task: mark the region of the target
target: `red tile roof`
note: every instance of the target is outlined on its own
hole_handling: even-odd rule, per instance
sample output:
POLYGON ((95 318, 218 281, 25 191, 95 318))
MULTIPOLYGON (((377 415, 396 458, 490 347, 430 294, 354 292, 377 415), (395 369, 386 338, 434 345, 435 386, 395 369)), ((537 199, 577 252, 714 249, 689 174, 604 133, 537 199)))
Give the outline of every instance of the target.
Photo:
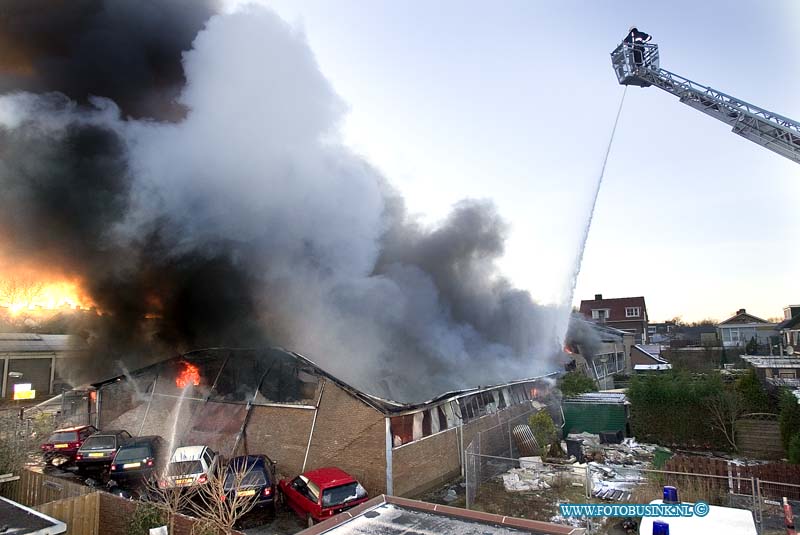
POLYGON ((589 319, 592 319, 592 309, 610 309, 606 322, 623 321, 647 321, 647 316, 645 300, 643 296, 631 297, 602 299, 596 300, 581 300, 580 313, 589 319), (625 310, 628 307, 640 307, 640 317, 626 317, 625 310))

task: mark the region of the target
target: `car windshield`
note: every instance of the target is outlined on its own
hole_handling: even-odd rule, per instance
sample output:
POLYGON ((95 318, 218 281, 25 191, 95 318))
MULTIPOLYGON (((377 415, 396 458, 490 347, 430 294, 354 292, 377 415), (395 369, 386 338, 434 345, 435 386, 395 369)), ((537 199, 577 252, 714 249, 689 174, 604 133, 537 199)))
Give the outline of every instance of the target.
POLYGON ((106 435, 104 436, 92 436, 85 441, 81 449, 84 450, 95 450, 116 449, 116 438, 111 435, 106 435))
POLYGON ((50 436, 48 440, 49 443, 62 443, 75 441, 77 437, 76 432, 72 431, 66 432, 57 432, 50 436))
POLYGON ((120 449, 115 458, 116 462, 121 462, 131 460, 142 460, 151 457, 150 448, 146 446, 137 446, 135 447, 124 447, 120 449))
POLYGON ((241 480, 238 487, 259 486, 265 486, 269 484, 268 480, 262 469, 250 467, 250 471, 243 474, 240 473, 243 471, 238 468, 228 468, 224 483, 224 489, 229 490, 237 487, 236 483, 238 478, 241 480), (239 470, 239 474, 237 474, 237 470, 239 470))
POLYGON ((202 473, 204 471, 200 460, 196 460, 192 461, 184 461, 170 462, 167 469, 167 476, 178 476, 202 473))
POLYGON ((352 483, 330 488, 324 490, 322 496, 322 507, 328 507, 338 505, 366 496, 366 492, 361 485, 356 482, 352 482, 352 483))

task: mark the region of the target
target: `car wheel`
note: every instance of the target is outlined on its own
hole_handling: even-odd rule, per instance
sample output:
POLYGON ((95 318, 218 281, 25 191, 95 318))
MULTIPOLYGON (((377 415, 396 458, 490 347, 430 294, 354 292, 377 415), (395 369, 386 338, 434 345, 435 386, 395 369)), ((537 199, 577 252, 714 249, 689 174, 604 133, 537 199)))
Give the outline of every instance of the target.
POLYGON ((307 527, 311 527, 314 526, 315 522, 313 518, 309 513, 308 515, 307 513, 306 518, 307 527))

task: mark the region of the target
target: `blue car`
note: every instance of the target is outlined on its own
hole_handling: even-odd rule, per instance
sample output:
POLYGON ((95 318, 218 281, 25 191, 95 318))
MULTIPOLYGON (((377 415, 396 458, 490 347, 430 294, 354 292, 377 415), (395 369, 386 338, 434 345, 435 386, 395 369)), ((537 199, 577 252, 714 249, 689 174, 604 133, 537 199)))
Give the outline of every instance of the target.
POLYGON ((264 455, 250 455, 231 458, 225 469, 224 491, 228 499, 234 499, 251 498, 256 501, 256 507, 267 507, 275 511, 275 497, 277 490, 275 472, 275 462, 264 455))

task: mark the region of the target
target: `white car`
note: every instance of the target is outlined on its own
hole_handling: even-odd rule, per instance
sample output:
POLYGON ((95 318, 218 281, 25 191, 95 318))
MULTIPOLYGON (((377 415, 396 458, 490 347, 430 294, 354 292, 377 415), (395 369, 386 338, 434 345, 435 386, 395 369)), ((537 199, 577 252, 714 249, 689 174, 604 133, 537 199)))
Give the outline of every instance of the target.
POLYGON ((206 445, 180 447, 175 450, 165 470, 164 477, 159 483, 162 488, 173 487, 184 487, 202 485, 208 482, 209 478, 217 473, 220 467, 220 456, 206 445))

